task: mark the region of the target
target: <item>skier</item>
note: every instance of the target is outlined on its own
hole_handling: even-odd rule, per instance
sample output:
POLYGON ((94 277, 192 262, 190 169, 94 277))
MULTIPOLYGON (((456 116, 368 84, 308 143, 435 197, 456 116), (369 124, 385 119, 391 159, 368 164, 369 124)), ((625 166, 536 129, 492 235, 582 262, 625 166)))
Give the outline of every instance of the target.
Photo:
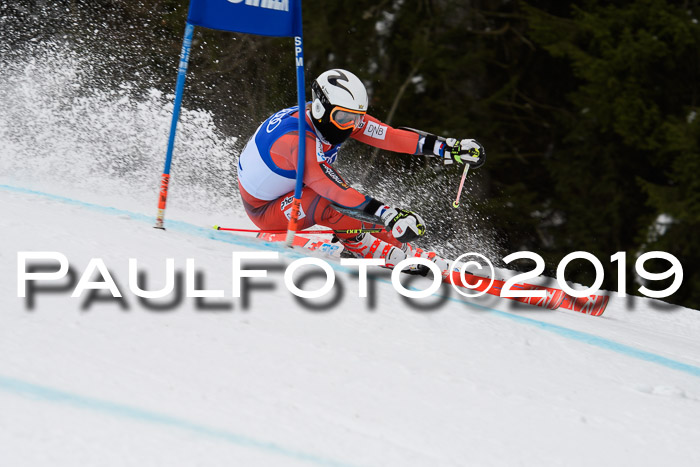
MULTIPOLYGON (((381 149, 407 154, 440 157, 444 164, 467 163, 476 168, 484 164, 486 155, 483 146, 473 139, 442 138, 422 131, 406 128, 393 128, 368 115, 368 96, 362 81, 351 72, 341 69, 332 69, 321 74, 312 84, 312 101, 305 107, 306 133, 305 168, 299 218, 300 228, 307 228, 316 224, 337 230, 375 227, 345 214, 350 213, 360 217, 380 219, 387 231, 376 234, 337 234, 338 239, 348 251, 358 257, 385 259, 387 267, 391 268, 407 257, 422 256, 433 260, 446 276, 448 263, 433 252, 426 252, 408 243, 424 235, 426 231, 425 223, 420 215, 409 210, 387 205, 352 188, 332 166, 343 143, 350 138, 381 149)), ((243 150, 238 163, 238 182, 245 210, 252 221, 261 229, 283 230, 287 227, 294 195, 298 146, 298 106, 278 111, 260 125, 243 150)), ((415 266, 414 273, 427 274, 426 266, 415 266)))

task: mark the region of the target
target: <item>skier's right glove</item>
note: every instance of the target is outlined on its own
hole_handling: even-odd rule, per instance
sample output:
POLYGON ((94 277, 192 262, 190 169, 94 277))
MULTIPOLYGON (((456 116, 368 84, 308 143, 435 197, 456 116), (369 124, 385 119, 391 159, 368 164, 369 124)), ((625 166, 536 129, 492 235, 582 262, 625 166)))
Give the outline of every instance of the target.
POLYGON ((402 243, 409 242, 425 234, 426 231, 423 219, 417 214, 407 210, 394 208, 387 206, 383 206, 378 214, 382 221, 395 239, 402 243))

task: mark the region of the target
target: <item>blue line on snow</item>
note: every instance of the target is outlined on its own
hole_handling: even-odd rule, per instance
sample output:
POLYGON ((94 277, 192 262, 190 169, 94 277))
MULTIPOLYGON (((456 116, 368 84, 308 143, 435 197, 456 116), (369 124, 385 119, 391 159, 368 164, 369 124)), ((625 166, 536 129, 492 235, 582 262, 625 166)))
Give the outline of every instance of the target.
POLYGON ((565 327, 494 309, 474 303, 465 302, 451 297, 446 297, 451 300, 461 302, 473 307, 496 313, 503 317, 526 324, 534 326, 561 336, 597 347, 608 350, 640 360, 655 363, 665 367, 683 372, 696 377, 700 377, 700 367, 678 361, 650 352, 639 349, 605 338, 581 331, 573 330, 565 327))
MULTIPOLYGON (((700 367, 668 358, 655 353, 639 349, 608 339, 584 332, 499 310, 475 303, 448 296, 449 300, 493 313, 505 318, 536 327, 563 337, 624 355, 639 360, 653 363, 700 378, 700 367)), ((200 227, 185 222, 169 220, 167 224, 168 229, 182 233, 198 236, 250 248, 258 248, 262 247, 279 251, 289 257, 302 257, 302 254, 289 249, 272 242, 261 242, 256 239, 239 236, 200 227)), ((155 218, 142 214, 85 202, 69 198, 19 187, 0 184, 0 189, 13 192, 35 195, 59 201, 64 203, 84 207, 99 212, 116 215, 126 215, 137 220, 153 224, 155 218)), ((336 270, 352 274, 353 269, 347 268, 336 263, 330 262, 331 266, 336 270)), ((383 282, 390 282, 383 279, 374 279, 383 282)))
POLYGON ((193 432, 199 435, 220 439, 236 445, 253 448, 269 453, 328 467, 350 467, 350 465, 323 458, 315 455, 289 449, 270 442, 262 441, 230 432, 202 425, 183 419, 131 406, 79 395, 44 386, 6 377, 0 375, 0 390, 25 396, 36 397, 48 401, 109 414, 129 419, 168 426, 193 432))

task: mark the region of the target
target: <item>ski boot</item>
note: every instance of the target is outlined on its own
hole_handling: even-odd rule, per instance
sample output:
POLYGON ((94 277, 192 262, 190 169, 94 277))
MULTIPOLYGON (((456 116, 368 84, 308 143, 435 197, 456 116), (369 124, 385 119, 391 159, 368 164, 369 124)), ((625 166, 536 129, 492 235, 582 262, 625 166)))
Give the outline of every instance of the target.
POLYGON ((399 262, 406 258, 405 252, 401 249, 369 234, 362 233, 351 239, 339 239, 344 248, 354 257, 363 258, 385 259, 385 263, 386 267, 391 268, 395 267, 399 262))
MULTIPOLYGON (((434 252, 427 252, 408 243, 404 244, 401 248, 392 245, 367 233, 362 233, 356 237, 349 239, 339 239, 345 249, 355 257, 366 258, 385 259, 385 267, 392 269, 401 261, 409 257, 419 257, 426 258, 434 262, 440 268, 443 279, 449 274, 449 263, 434 252)), ((430 270, 428 266, 417 264, 412 264, 403 271, 409 274, 414 274, 426 276, 430 270)))
MULTIPOLYGON (((417 257, 429 259, 435 263, 438 267, 440 269, 442 278, 444 279, 449 275, 450 263, 432 251, 426 251, 409 243, 403 245, 402 249, 407 257, 417 257)), ((425 276, 429 273, 430 269, 428 266, 422 265, 414 265, 415 270, 412 274, 417 274, 425 276)))

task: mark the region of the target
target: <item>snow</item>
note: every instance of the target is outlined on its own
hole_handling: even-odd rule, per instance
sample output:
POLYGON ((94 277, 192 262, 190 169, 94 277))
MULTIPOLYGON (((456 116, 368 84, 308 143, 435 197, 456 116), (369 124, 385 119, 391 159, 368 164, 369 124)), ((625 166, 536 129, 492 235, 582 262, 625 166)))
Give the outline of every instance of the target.
MULTIPOLYGON (((388 271, 375 271, 369 299, 357 298, 357 277, 333 262, 344 295, 332 305, 318 311, 300 304, 282 285, 282 270, 270 270, 268 279, 252 279, 248 303, 230 297, 231 251, 278 251, 284 260, 268 264, 282 268, 301 254, 178 220, 165 232, 151 228, 153 219, 146 212, 128 211, 6 184, 0 187, 2 237, 0 297, 0 456, 7 465, 214 465, 232 462, 243 465, 589 465, 593 463, 697 465, 699 461, 700 411, 699 312, 647 299, 614 297, 601 319, 569 311, 545 311, 490 296, 467 300, 444 286, 436 296, 408 305, 391 286, 388 271), (33 311, 17 294, 17 253, 21 251, 57 251, 66 255, 78 277, 92 258, 102 258, 123 293, 126 310, 116 302, 70 298, 71 289, 36 295, 33 311), (164 282, 164 260, 171 256, 182 273, 187 258, 194 258, 207 289, 225 289, 226 299, 205 299, 206 307, 189 298, 163 311, 148 310, 128 289, 128 258, 138 258, 140 269, 148 273, 148 289, 160 288, 164 282), (420 303, 437 303, 432 310, 420 311, 420 303), (208 310, 215 302, 229 309, 208 310)), ((420 278, 411 285, 426 288, 429 279, 420 278)), ((314 279, 302 286, 314 288, 314 279)))

